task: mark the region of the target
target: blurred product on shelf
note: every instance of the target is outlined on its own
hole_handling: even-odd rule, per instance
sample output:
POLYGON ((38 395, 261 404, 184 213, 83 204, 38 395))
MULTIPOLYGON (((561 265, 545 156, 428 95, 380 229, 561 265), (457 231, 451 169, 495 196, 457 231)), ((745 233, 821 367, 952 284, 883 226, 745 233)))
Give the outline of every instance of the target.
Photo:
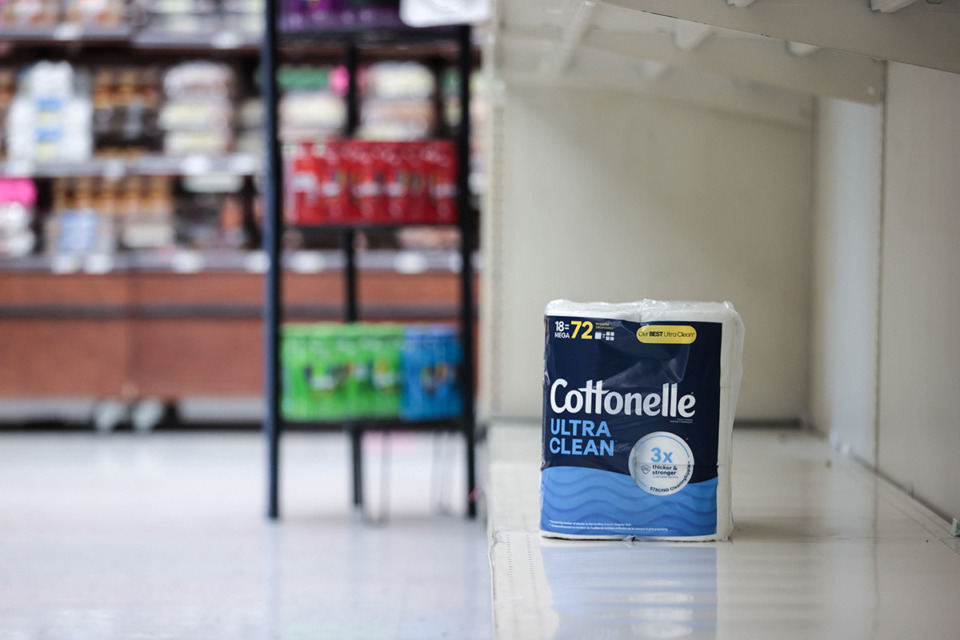
POLYGON ((250 36, 260 36, 263 28, 263 0, 148 0, 143 3, 146 19, 145 31, 149 34, 172 37, 199 36, 214 34, 239 34, 250 36))
POLYGON ((117 247, 114 213, 98 212, 94 207, 94 180, 89 177, 75 180, 59 179, 54 182, 53 210, 44 223, 45 245, 48 253, 66 254, 113 253, 117 247))
POLYGON ((28 68, 22 75, 17 92, 10 105, 7 120, 7 151, 9 160, 29 163, 46 162, 84 162, 91 157, 93 149, 92 123, 93 119, 93 107, 90 95, 90 81, 88 73, 75 72, 71 64, 65 62, 39 62, 28 68))
POLYGON ((53 208, 45 223, 45 245, 48 253, 112 253, 119 249, 154 249, 172 246, 174 239, 174 203, 171 181, 168 177, 156 176, 148 178, 133 176, 114 180, 103 178, 55 179, 53 187, 53 208))
POLYGON ((399 17, 399 0, 281 0, 280 28, 294 31, 303 30, 338 30, 364 28, 395 28, 404 26, 399 17))
POLYGON ((408 421, 442 419, 460 416, 462 409, 462 402, 457 371, 462 359, 462 355, 458 329, 452 325, 413 325, 406 328, 402 353, 403 371, 400 416, 408 421))
POLYGON ((62 10, 60 0, 5 0, 0 6, 0 25, 17 28, 36 27, 52 27, 60 21, 62 10))
POLYGON ((186 176, 181 181, 181 196, 177 201, 177 230, 176 237, 178 246, 201 250, 249 248, 250 240, 245 224, 244 207, 241 195, 244 184, 244 178, 233 174, 208 173, 202 175, 186 176))
POLYGON ((237 112, 237 133, 235 145, 235 150, 240 153, 244 153, 253 156, 262 157, 264 152, 263 135, 263 122, 264 116, 263 103, 260 98, 246 98, 240 102, 237 112))
POLYGON ((190 35, 213 31, 220 27, 217 12, 217 3, 212 0, 153 0, 145 3, 147 15, 147 30, 167 34, 171 36, 180 35, 190 35))
MULTIPOLYGON (((257 248, 259 241, 256 172, 264 151, 264 104, 256 95, 259 73, 247 58, 191 59, 197 43, 217 49, 239 45, 218 39, 243 32, 251 15, 261 24, 262 0, 0 0, 2 27, 23 26, 29 37, 61 38, 45 30, 69 22, 82 28, 64 31, 63 38, 97 37, 95 30, 123 21, 131 26, 130 34, 105 34, 126 46, 174 46, 172 50, 140 63, 90 54, 83 63, 62 61, 0 66, 0 176, 31 177, 35 195, 29 207, 30 232, 12 235, 5 226, 1 254, 153 251, 179 247, 201 250, 257 248), (160 27, 155 40, 140 38, 145 32, 160 27)), ((357 248, 451 248, 457 245, 456 151, 450 138, 459 118, 452 72, 439 73, 434 63, 384 61, 363 65, 357 73, 357 128, 346 141, 348 76, 345 66, 305 63, 295 58, 279 67, 279 125, 286 167, 285 220, 295 226, 348 225, 363 227, 355 238, 357 248)), ((325 24, 352 31, 360 27, 396 27, 397 3, 366 0, 288 1, 281 4, 283 12, 310 17, 312 31, 325 24)), ((290 228, 290 246, 316 249, 336 246, 336 237, 290 228)), ((10 214, 9 229, 20 223, 21 214, 10 214)))
POLYGON ((0 67, 0 157, 5 157, 7 148, 6 139, 7 126, 6 125, 9 109, 16 93, 16 73, 13 68, 5 67, 0 67))
POLYGON ((161 70, 157 67, 123 67, 104 66, 93 69, 93 130, 97 155, 124 155, 160 150, 160 131, 158 123, 161 89, 161 70))
POLYGON ((329 421, 376 418, 399 419, 411 421, 454 418, 460 414, 462 404, 457 373, 462 358, 457 327, 450 325, 353 324, 290 324, 283 327, 281 352, 282 372, 282 410, 286 418, 296 420, 329 421))
POLYGON ((123 0, 63 0, 63 8, 64 22, 72 24, 81 25, 85 27, 103 28, 116 27, 123 24, 127 21, 127 3, 123 0))
MULTIPOLYGON (((487 116, 487 107, 484 98, 486 91, 483 71, 477 70, 470 75, 471 91, 471 107, 470 172, 469 181, 471 193, 480 195, 484 189, 483 177, 484 175, 483 166, 485 131, 487 116)), ((459 126, 461 115, 459 93, 460 79, 456 69, 446 69, 442 77, 442 97, 445 120, 454 132, 459 126)))
POLYGON ((283 65, 278 70, 278 82, 282 95, 278 104, 281 141, 289 142, 324 139, 341 133, 346 122, 346 104, 343 96, 346 86, 345 70, 341 67, 308 65, 283 65))
POLYGON ((364 71, 362 85, 364 96, 368 99, 376 98, 387 100, 399 100, 406 99, 429 100, 435 92, 436 85, 432 71, 421 63, 409 61, 386 61, 369 65, 364 71))
POLYGON ((447 140, 437 140, 414 142, 377 142, 335 139, 322 144, 301 143, 290 160, 287 175, 286 208, 289 223, 297 225, 357 224, 370 225, 450 224, 457 222, 456 189, 456 152, 454 142, 447 140))
POLYGON ((36 237, 33 226, 37 193, 33 181, 27 179, 7 178, 0 178, 0 256, 18 257, 29 254, 36 244, 36 237))
POLYGON ((168 247, 174 244, 174 221, 175 205, 171 179, 163 176, 152 176, 147 179, 127 178, 126 183, 126 193, 121 201, 122 205, 118 211, 120 222, 120 244, 123 248, 132 250, 153 249, 168 247))
POLYGON ((360 80, 362 98, 360 108, 361 120, 357 138, 393 141, 426 139, 437 133, 437 115, 434 100, 436 85, 433 73, 425 65, 415 62, 380 62, 369 66, 363 70, 360 80))
POLYGON ((225 154, 233 148, 234 106, 236 79, 234 70, 226 64, 204 61, 193 61, 179 64, 167 70, 163 81, 165 101, 159 112, 159 128, 164 131, 163 149, 169 155, 179 156, 193 154, 225 154))
POLYGON ((85 30, 106 30, 126 28, 136 32, 131 34, 135 39, 145 33, 148 41, 174 40, 193 37, 195 41, 215 37, 220 48, 231 48, 260 37, 263 29, 263 0, 5 0, 0 3, 0 26, 17 29, 52 29, 60 25, 69 25, 80 31, 67 31, 63 34, 79 35, 85 30))
POLYGON ((320 324, 316 325, 289 325, 283 328, 283 343, 284 397, 281 403, 285 416, 295 419, 333 421, 346 418, 393 417, 399 416, 400 398, 400 355, 403 339, 403 326, 393 324, 369 325, 361 324, 341 325, 320 324))

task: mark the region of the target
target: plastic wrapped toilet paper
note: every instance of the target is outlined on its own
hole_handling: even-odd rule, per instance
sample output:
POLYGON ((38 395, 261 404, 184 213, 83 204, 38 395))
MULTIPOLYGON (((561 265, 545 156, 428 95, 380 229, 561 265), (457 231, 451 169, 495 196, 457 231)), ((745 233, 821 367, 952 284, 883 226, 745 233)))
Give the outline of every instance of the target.
POLYGON ((730 465, 730 441, 742 373, 743 323, 731 303, 645 301, 622 303, 551 301, 545 309, 545 349, 540 529, 543 535, 567 538, 639 538, 665 540, 724 540, 732 531, 730 465))

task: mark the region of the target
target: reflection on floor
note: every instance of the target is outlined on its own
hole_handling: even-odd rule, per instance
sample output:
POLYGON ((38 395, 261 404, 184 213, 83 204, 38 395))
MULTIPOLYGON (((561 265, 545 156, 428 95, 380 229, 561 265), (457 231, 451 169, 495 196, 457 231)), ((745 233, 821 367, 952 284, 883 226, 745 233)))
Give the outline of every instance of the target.
POLYGON ((951 536, 947 523, 854 462, 832 452, 825 442, 797 430, 734 430, 734 513, 737 524, 731 541, 722 543, 597 542, 542 539, 538 534, 537 474, 538 428, 519 425, 497 425, 491 430, 490 507, 494 596, 494 632, 499 640, 622 638, 752 639, 833 638, 960 638, 960 540, 951 536))
POLYGON ((397 434, 385 439, 371 433, 367 438, 368 516, 360 517, 349 504, 348 442, 339 434, 286 434, 283 441, 283 521, 270 525, 264 516, 265 448, 258 434, 53 434, 0 434, 0 639, 85 638, 104 640, 144 637, 221 639, 259 638, 412 639, 451 638, 485 640, 491 637, 489 568, 484 523, 463 518, 462 439, 451 435, 397 434))

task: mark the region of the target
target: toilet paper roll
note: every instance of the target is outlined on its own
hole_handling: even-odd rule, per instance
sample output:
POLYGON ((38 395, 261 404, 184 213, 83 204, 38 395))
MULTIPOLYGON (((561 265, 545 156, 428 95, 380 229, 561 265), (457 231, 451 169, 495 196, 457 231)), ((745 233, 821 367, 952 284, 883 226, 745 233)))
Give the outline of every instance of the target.
POLYGON ((541 530, 544 535, 565 538, 635 538, 698 541, 725 540, 732 534, 732 431, 742 374, 743 324, 731 302, 662 301, 646 299, 627 303, 552 301, 545 307, 546 335, 541 493, 541 530), (651 340, 640 339, 642 326, 648 323, 695 326, 696 336, 689 342, 674 339, 681 328, 651 340), (590 337, 573 332, 565 318, 592 318, 590 337), (687 466, 697 470, 684 476, 687 466), (713 365, 719 355, 719 372, 713 365))
POLYGON ((732 429, 736 407, 736 396, 734 392, 728 389, 720 389, 720 411, 717 465, 718 486, 717 491, 717 540, 725 540, 729 538, 733 530, 732 491, 732 429))

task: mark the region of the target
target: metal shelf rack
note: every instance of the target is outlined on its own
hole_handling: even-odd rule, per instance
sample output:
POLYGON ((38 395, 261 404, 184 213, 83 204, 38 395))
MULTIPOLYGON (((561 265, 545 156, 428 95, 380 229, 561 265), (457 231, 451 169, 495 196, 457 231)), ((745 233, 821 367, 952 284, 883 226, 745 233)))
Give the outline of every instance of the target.
MULTIPOLYGON (((264 278, 264 393, 266 404, 263 427, 267 448, 267 517, 272 520, 280 519, 280 439, 286 422, 281 412, 280 353, 280 328, 283 320, 281 255, 283 183, 280 143, 278 132, 278 89, 276 75, 280 40, 341 47, 349 79, 346 135, 353 135, 359 123, 358 94, 356 81, 360 47, 370 46, 382 57, 385 48, 397 47, 398 56, 403 57, 402 47, 407 44, 441 43, 454 44, 460 78, 459 97, 462 113, 456 136, 458 169, 457 182, 458 225, 460 234, 459 323, 463 357, 459 376, 463 397, 463 411, 459 419, 452 422, 430 423, 391 421, 356 421, 340 423, 351 437, 354 506, 363 507, 362 465, 362 436, 366 429, 390 430, 401 428, 454 428, 462 432, 466 442, 467 516, 476 517, 475 487, 476 481, 475 448, 474 353, 474 286, 471 254, 475 234, 468 213, 471 207, 469 185, 470 150, 470 77, 474 63, 470 26, 458 26, 441 29, 384 28, 326 31, 280 30, 277 0, 265 0, 265 30, 261 48, 262 90, 265 114, 264 246, 269 261, 264 278)), ((339 234, 343 256, 344 322, 357 322, 360 317, 357 301, 357 259, 354 242, 359 227, 328 228, 327 232, 339 234)))

